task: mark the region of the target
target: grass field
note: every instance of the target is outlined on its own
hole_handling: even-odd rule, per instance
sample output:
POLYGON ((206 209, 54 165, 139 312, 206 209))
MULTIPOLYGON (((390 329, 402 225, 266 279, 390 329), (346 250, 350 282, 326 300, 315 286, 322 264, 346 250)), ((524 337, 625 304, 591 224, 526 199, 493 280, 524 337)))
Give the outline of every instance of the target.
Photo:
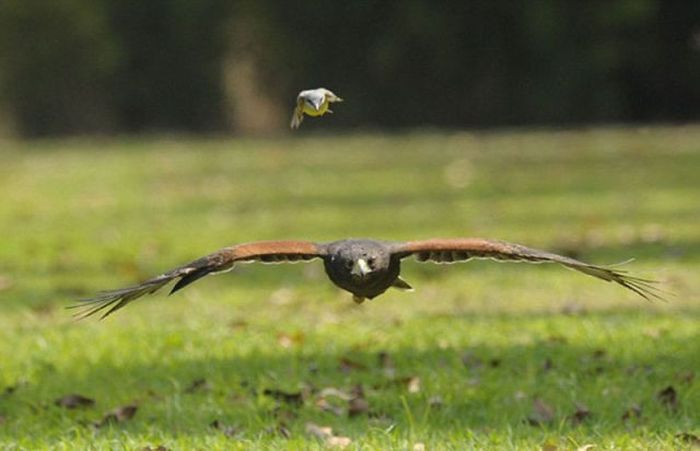
POLYGON ((700 127, 601 129, 565 132, 434 133, 321 136, 252 140, 141 139, 0 143, 0 449, 302 449, 349 445, 347 449, 567 449, 593 444, 599 449, 684 449, 699 443, 700 416, 700 127), (670 302, 649 303, 618 287, 558 267, 476 261, 461 265, 433 266, 410 261, 403 265, 403 276, 417 288, 414 293, 392 292, 359 307, 326 280, 320 262, 281 266, 245 265, 226 275, 204 279, 170 298, 163 293, 134 303, 106 320, 73 321, 65 305, 97 291, 139 281, 226 245, 255 240, 288 238, 324 241, 351 236, 393 239, 463 236, 492 237, 561 252, 600 264, 636 259, 627 269, 661 280, 670 302), (77 393, 95 402, 71 410, 55 400, 77 393))

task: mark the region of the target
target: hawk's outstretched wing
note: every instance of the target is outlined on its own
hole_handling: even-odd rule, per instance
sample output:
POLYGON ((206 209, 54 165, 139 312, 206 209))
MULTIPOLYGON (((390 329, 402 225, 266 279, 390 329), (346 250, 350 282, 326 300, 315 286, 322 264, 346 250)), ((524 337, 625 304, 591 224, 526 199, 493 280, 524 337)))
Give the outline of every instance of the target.
POLYGON ((569 268, 603 280, 616 283, 634 292, 648 300, 653 298, 662 299, 660 290, 654 286, 655 281, 641 278, 630 275, 625 271, 608 266, 595 265, 552 253, 529 248, 521 245, 501 241, 476 238, 460 238, 456 239, 434 239, 397 243, 392 246, 392 253, 400 258, 404 258, 413 255, 419 262, 451 263, 456 262, 463 262, 473 258, 490 259, 501 261, 516 261, 534 263, 544 263, 548 262, 557 263, 569 268))
POLYGON ((105 317, 138 298, 155 292, 171 281, 179 279, 172 289, 171 294, 206 275, 228 271, 237 263, 241 263, 257 261, 265 263, 279 263, 305 261, 324 256, 326 248, 321 244, 305 241, 261 241, 227 247, 134 286, 101 292, 95 297, 82 300, 69 308, 81 309, 76 316, 83 318, 90 316, 106 309, 101 318, 105 317))

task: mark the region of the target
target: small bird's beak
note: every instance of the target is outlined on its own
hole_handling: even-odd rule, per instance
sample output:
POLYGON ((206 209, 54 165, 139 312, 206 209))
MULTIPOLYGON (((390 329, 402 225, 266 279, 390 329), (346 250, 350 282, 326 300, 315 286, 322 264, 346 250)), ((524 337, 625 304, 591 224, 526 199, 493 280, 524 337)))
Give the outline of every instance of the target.
POLYGON ((307 99, 304 100, 305 105, 306 105, 312 108, 317 111, 319 111, 322 102, 317 102, 307 99))
POLYGON ((371 269, 365 260, 360 258, 356 260, 351 271, 351 274, 356 277, 363 278, 372 271, 371 269))

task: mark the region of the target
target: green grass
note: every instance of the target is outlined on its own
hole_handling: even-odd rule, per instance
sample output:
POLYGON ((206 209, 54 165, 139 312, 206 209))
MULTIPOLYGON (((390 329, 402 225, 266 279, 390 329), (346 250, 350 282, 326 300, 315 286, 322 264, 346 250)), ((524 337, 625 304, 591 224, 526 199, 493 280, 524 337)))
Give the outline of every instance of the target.
MULTIPOLYGON (((600 129, 567 132, 427 133, 392 135, 307 136, 258 140, 132 139, 101 141, 2 142, 0 155, 0 389, 11 388, 0 396, 0 449, 137 449, 162 445, 171 449, 280 449, 325 448, 323 441, 305 431, 309 421, 353 440, 350 449, 411 449, 420 442, 428 449, 576 447, 594 443, 600 449, 675 449, 690 446, 676 434, 700 434, 700 278, 700 128, 600 129), (476 261, 461 265, 433 266, 408 261, 403 276, 418 289, 413 293, 390 292, 359 307, 326 280, 319 262, 282 266, 246 265, 229 274, 205 279, 172 297, 161 294, 136 302, 104 321, 73 322, 64 306, 95 291, 133 283, 226 245, 254 240, 288 238, 331 240, 348 236, 396 239, 460 236, 493 237, 574 255, 594 263, 613 263, 636 257, 628 269, 660 279, 673 295, 667 303, 649 303, 620 288, 558 267, 476 261), (321 390, 331 387, 347 392, 361 384, 370 409, 351 417, 321 410, 317 405, 321 390), (139 409, 133 419, 97 428, 91 426, 113 408, 136 403, 139 409), (73 392, 95 399, 95 406, 72 410, 53 405, 56 399, 73 392), (279 402, 263 393, 267 389, 304 394, 302 405, 279 402), (552 409, 547 423, 529 425, 535 399, 552 409), (677 392, 677 407, 669 410, 656 395, 670 385, 677 392), (231 438, 210 424, 215 420, 237 429, 231 438), (582 405, 591 413, 577 425, 570 417, 582 405), (206 386, 189 394, 187 387, 202 377, 206 386), (621 419, 635 405, 641 409, 640 418, 621 419), (378 363, 382 351, 394 362, 388 369, 378 363), (410 377, 421 382, 409 391, 410 377)), ((346 401, 327 396, 327 402, 345 410, 346 401)))

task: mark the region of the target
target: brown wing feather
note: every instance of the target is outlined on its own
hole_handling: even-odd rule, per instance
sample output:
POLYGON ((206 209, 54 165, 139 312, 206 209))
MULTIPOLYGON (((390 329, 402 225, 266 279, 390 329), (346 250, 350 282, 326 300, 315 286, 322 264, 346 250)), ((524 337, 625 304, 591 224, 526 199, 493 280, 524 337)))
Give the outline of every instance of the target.
POLYGON ((457 239, 435 239, 416 241, 412 241, 396 244, 391 251, 401 259, 413 254, 417 260, 423 262, 447 263, 462 262, 474 258, 484 258, 502 261, 515 261, 535 263, 557 263, 569 268, 603 280, 616 283, 628 289, 649 300, 653 298, 662 299, 660 290, 654 286, 655 281, 632 276, 625 271, 606 266, 594 265, 571 258, 548 252, 530 248, 517 244, 500 241, 477 238, 461 238, 457 239))
POLYGON ((134 286, 113 290, 104 291, 91 298, 80 300, 78 304, 67 307, 79 309, 77 317, 84 318, 103 311, 101 319, 120 309, 130 302, 143 296, 157 291, 170 282, 178 280, 170 294, 181 289, 202 277, 231 270, 236 262, 249 262, 258 261, 266 263, 276 263, 306 261, 322 256, 325 252, 325 246, 306 241, 263 241, 232 246, 222 249, 134 286))

